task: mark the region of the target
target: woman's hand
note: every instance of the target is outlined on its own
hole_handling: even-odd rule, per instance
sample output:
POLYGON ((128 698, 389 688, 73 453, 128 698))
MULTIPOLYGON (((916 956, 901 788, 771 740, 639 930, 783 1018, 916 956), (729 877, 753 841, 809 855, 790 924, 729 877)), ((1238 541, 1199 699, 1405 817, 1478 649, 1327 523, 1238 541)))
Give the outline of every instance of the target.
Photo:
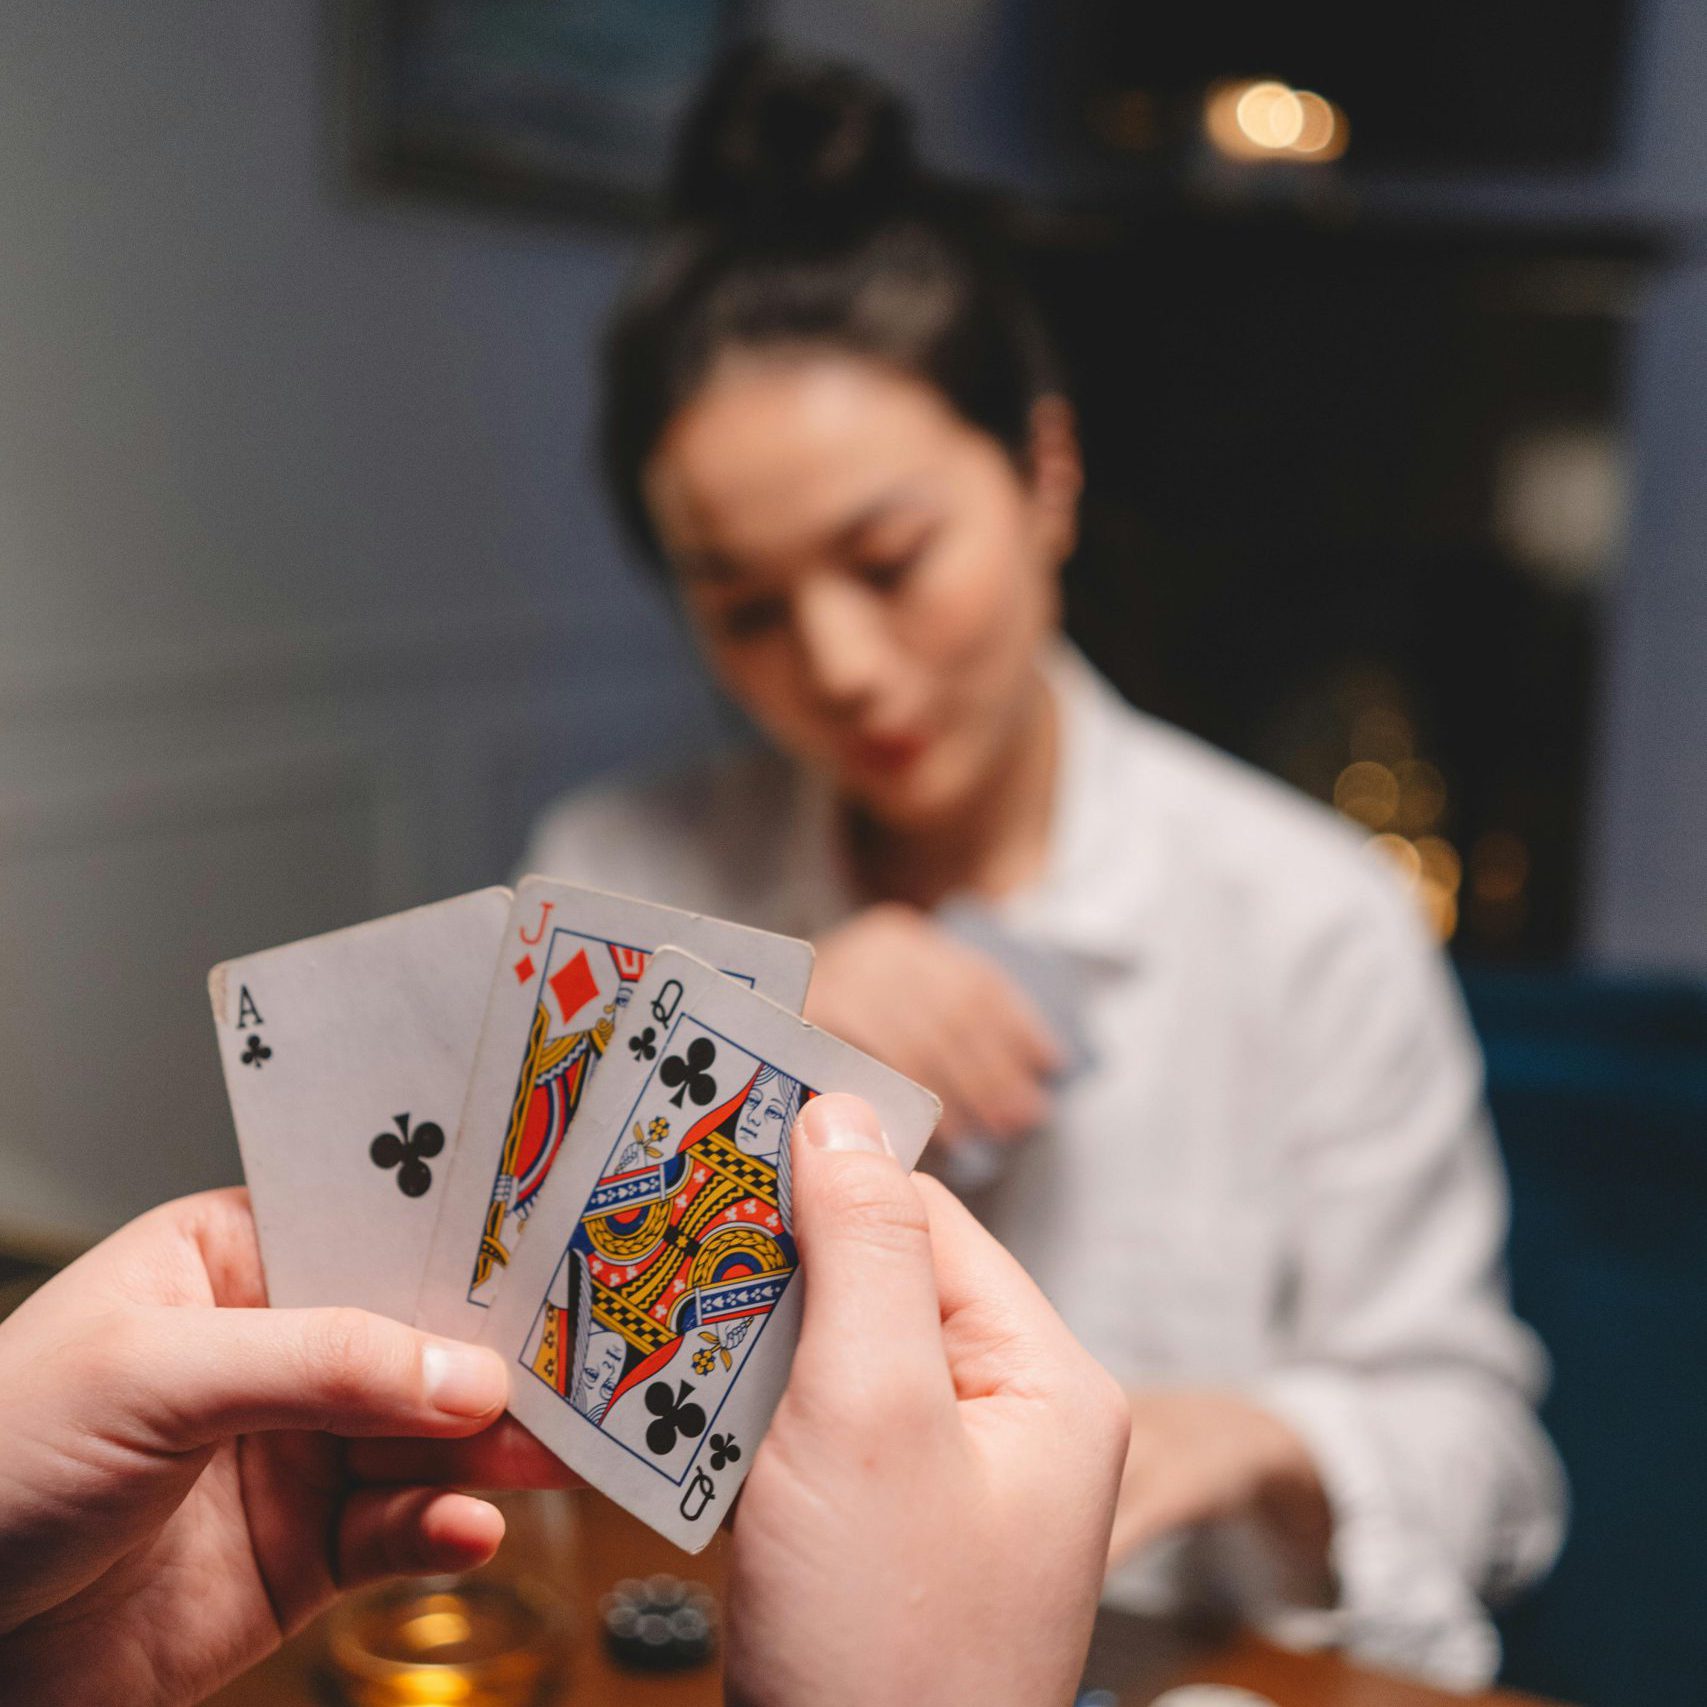
POLYGON ((1028 997, 997 963, 946 933, 927 915, 905 904, 885 903, 868 908, 820 939, 804 1016, 936 1092, 944 1106, 937 1136, 950 1144, 972 1133, 1012 1142, 1045 1123, 1050 1111, 1049 1079, 1062 1065, 1061 1047, 1028 997))
MULTIPOLYGON (((343 1589, 390 1575, 465 1570, 489 1559, 502 1536, 502 1518, 484 1501, 419 1485, 360 1486, 346 1474, 339 1436, 470 1435, 492 1423, 505 1401, 506 1373, 497 1355, 354 1310, 268 1310, 247 1194, 232 1189, 172 1202, 132 1223, 43 1287, 0 1326, 0 1669, 7 1701, 145 1706, 198 1700, 277 1645, 343 1589)), ((501 1429, 483 1437, 489 1455, 514 1445, 501 1429)))
POLYGON ((1332 1520, 1326 1496, 1308 1448, 1285 1422, 1233 1392, 1191 1389, 1158 1389, 1129 1395, 1132 1426, 1110 1546, 1111 1566, 1168 1532, 1211 1520, 1250 1518, 1284 1551, 1291 1565, 1326 1588, 1332 1520))
POLYGON ((935 1181, 908 1178, 887 1151, 871 1109, 851 1096, 825 1095, 806 1105, 793 1140, 794 1209, 805 1283, 804 1320, 790 1381, 737 1506, 731 1568, 726 1692, 736 1707, 865 1707, 911 1700, 1022 1707, 1071 1700, 1089 1641, 1128 1426, 1124 1396, 1076 1342, 1020 1268, 935 1181))

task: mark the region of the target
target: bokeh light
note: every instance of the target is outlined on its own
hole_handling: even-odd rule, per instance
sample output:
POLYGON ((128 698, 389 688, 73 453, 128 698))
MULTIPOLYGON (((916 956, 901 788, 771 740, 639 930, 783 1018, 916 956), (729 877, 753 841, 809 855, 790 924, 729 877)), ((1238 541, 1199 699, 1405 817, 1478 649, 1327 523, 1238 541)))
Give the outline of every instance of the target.
POLYGON ((1238 161, 1281 160, 1307 164, 1323 164, 1343 156, 1349 143, 1349 126, 1342 110, 1324 97, 1271 78, 1247 78, 1213 83, 1204 96, 1203 127, 1210 144, 1225 157, 1238 161))
POLYGON ((1424 880, 1440 888, 1444 893, 1456 896, 1460 887, 1462 876, 1462 861, 1457 851, 1450 842, 1437 835, 1421 835, 1414 842, 1424 880))
POLYGON ((1349 742, 1352 759, 1371 760, 1391 767, 1413 756, 1415 737, 1412 722, 1402 711, 1392 705, 1376 702, 1360 706, 1352 717, 1349 742))
POLYGON ((1495 829, 1479 837, 1471 849, 1470 858, 1471 890, 1478 901, 1497 905, 1513 902, 1523 894, 1529 877, 1530 857, 1526 844, 1515 833, 1495 829))
POLYGON ((1390 861, 1408 885, 1415 886, 1422 880, 1423 870, 1418 850, 1409 839, 1387 831, 1370 837, 1369 847, 1382 857, 1390 861))
POLYGON ((1341 771, 1334 785, 1333 802, 1341 813, 1373 831, 1382 830, 1393 821, 1401 802, 1400 784, 1394 772, 1384 765, 1370 760, 1355 761, 1341 771))
POLYGON ((1394 821, 1395 827, 1410 835, 1418 835, 1434 829, 1444 816, 1447 800, 1446 782, 1437 766, 1421 758, 1400 762, 1393 771, 1399 794, 1394 821))

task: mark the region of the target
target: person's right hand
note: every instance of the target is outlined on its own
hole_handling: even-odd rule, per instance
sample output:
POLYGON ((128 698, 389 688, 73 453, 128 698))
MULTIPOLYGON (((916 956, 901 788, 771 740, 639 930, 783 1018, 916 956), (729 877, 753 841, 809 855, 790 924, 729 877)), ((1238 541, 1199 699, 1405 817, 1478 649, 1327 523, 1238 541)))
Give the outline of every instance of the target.
POLYGON ((1062 1050, 1042 1015, 1006 971, 987 956, 955 939, 924 913, 905 905, 885 902, 868 908, 820 938, 804 1017, 928 1087, 944 1104, 937 1139, 950 1145, 974 1133, 1007 1142, 1020 1139, 1044 1123, 1050 1112, 1049 1079, 1062 1065, 1062 1050))
POLYGON ((857 1098, 829 1093, 808 1103, 793 1136, 793 1206, 805 1288, 803 1327, 788 1385, 737 1505, 729 1591, 726 1699, 736 1707, 888 1707, 905 1700, 1024 1707, 1071 1701, 1089 1641, 1128 1437, 1130 1414, 1121 1390, 1078 1344, 1016 1262, 933 1180, 907 1176, 888 1152, 873 1111, 857 1098))
MULTIPOLYGON (((1070 1701, 1084 1660, 1103 1574, 1132 1417, 1124 1394, 1078 1344, 1020 1267, 941 1185, 906 1173, 888 1152, 872 1109, 858 1099, 833 1092, 809 1101, 793 1134, 792 1205, 805 1291, 802 1329, 786 1389, 734 1510, 727 1599, 726 1700, 734 1707, 890 1707, 901 1701, 1031 1707, 1070 1701)), ((366 1480, 490 1487, 554 1485, 568 1475, 544 1447, 508 1420, 484 1439, 351 1442, 348 1468, 366 1480)))

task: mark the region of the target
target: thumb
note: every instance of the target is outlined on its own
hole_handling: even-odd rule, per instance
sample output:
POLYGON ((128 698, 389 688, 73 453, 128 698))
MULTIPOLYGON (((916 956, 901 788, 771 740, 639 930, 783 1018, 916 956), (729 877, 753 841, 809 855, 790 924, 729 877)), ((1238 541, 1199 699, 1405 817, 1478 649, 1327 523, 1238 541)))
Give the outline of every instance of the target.
POLYGON ((148 1307, 125 1312, 107 1329, 91 1397, 115 1424, 127 1421, 167 1451, 189 1451, 238 1434, 284 1429, 322 1431, 348 1436, 459 1435, 473 1433, 495 1419, 507 1399, 507 1373, 503 1360, 491 1349, 429 1335, 357 1308, 291 1309, 148 1307))
POLYGON ((806 1103, 793 1133, 791 1186, 794 1229, 800 1249, 805 1285, 804 1313, 795 1363, 795 1383, 845 1385, 867 1374, 885 1386, 898 1379, 940 1382, 950 1395, 926 1206, 891 1151, 875 1111, 859 1097, 829 1092, 806 1103), (881 1337, 883 1356, 869 1357, 875 1334, 881 1337))

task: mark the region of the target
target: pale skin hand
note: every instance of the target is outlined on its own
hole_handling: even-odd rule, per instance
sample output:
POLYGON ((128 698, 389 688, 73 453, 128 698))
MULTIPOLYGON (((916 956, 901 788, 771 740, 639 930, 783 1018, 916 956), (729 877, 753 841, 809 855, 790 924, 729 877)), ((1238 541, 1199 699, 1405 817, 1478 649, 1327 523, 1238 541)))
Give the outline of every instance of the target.
MULTIPOLYGON (((926 1178, 910 1177, 883 1151, 825 1147, 812 1137, 880 1144, 874 1114, 857 1099, 833 1093, 810 1102, 794 1132, 793 1193, 805 1291, 802 1333, 786 1391, 735 1509, 728 1609, 726 1699, 735 1707, 892 1707, 897 1701, 978 1702, 981 1707, 1032 1707, 1071 1700, 1091 1632, 1130 1419, 1124 1395, 1079 1346, 1022 1270, 948 1193, 926 1178)), ((424 1481, 467 1477, 477 1442, 388 1443, 386 1471, 424 1481)), ((481 1486, 547 1483, 562 1468, 519 1430, 507 1465, 481 1455, 481 1486)), ((351 1465, 367 1473, 380 1443, 352 1443, 351 1465)))
MULTIPOLYGON (((9 1697, 43 1706, 111 1701, 146 1707, 197 1701, 268 1652, 344 1589, 391 1575, 465 1570, 488 1560, 503 1534, 500 1514, 479 1499, 422 1485, 365 1486, 346 1473, 339 1436, 472 1435, 500 1415, 507 1377, 497 1355, 351 1310, 267 1310, 252 1221, 243 1191, 220 1191, 164 1205, 119 1232, 33 1295, 0 1329, 0 1666, 9 1697)), ((513 1450, 512 1434, 490 1429, 466 1464, 513 1450)), ((374 1468, 383 1473, 390 1445, 375 1440, 374 1468)))
POLYGON ((883 903, 869 907, 821 938, 804 1016, 931 1089, 944 1103, 938 1138, 949 1143, 973 1133, 1005 1141, 1020 1140, 1047 1121, 1051 1108, 1049 1079, 1062 1065, 1062 1049, 1032 1002, 1000 965, 941 930, 927 914, 902 903, 883 903))
POLYGON ((1298 1579, 1312 1584, 1319 1599, 1331 1595, 1331 1574, 1328 1559, 1333 1517, 1308 1447, 1285 1422, 1235 1393, 1200 1389, 1160 1389, 1129 1394, 1132 1428, 1109 1550, 1112 1566, 1168 1532, 1215 1519, 1253 1518, 1288 1559, 1298 1579))
POLYGON ((873 1113, 856 1099, 830 1094, 806 1106, 793 1152, 796 1224, 806 1285, 803 1327, 789 1384, 742 1495, 732 1557, 726 1698, 736 1707, 875 1707, 908 1700, 1028 1707, 1071 1699, 1090 1635, 1129 1418, 1120 1390, 1080 1347, 1019 1267, 935 1181, 908 1178, 886 1152, 824 1147, 823 1141, 881 1143, 873 1113))

